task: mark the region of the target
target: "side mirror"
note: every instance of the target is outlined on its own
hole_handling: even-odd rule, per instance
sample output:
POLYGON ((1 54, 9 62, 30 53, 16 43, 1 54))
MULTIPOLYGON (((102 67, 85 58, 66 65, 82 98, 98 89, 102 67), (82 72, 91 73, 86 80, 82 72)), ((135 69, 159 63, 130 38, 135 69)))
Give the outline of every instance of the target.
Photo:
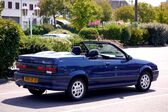
POLYGON ((129 55, 127 55, 127 59, 128 61, 134 59, 129 55))

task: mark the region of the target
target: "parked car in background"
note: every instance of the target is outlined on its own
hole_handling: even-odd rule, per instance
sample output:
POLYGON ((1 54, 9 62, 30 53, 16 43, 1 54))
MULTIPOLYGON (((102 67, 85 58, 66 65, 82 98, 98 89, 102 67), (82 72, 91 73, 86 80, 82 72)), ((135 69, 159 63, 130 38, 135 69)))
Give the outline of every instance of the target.
POLYGON ((63 27, 61 25, 57 24, 55 25, 57 29, 58 28, 61 29, 63 27))
POLYGON ((61 38, 68 38, 72 35, 68 34, 44 34, 43 37, 48 37, 61 38))
POLYGON ((159 72, 156 64, 148 61, 136 59, 133 58, 121 49, 115 45, 109 42, 99 41, 85 41, 80 43, 80 46, 75 46, 72 48, 72 52, 59 52, 49 51, 36 53, 34 54, 20 55, 17 64, 17 68, 19 69, 15 74, 15 81, 18 86, 22 86, 30 91, 34 95, 41 95, 47 90, 57 90, 64 91, 74 100, 81 100, 85 95, 88 90, 102 89, 107 88, 123 86, 128 86, 135 85, 136 89, 143 92, 148 91, 151 85, 151 82, 157 80, 159 72))

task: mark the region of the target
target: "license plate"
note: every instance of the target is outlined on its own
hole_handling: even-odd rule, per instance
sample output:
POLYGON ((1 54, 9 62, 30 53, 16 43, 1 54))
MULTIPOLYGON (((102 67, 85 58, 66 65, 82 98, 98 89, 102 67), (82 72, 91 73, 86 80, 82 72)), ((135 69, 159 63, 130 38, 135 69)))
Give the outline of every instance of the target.
POLYGON ((24 77, 24 81, 26 82, 33 83, 38 83, 38 78, 30 77, 24 77))

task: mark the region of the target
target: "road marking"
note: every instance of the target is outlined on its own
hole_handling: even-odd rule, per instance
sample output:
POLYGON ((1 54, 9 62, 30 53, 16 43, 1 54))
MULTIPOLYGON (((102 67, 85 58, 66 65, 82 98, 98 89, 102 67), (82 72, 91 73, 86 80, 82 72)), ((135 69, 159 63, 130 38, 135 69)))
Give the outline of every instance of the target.
POLYGON ((101 105, 103 104, 100 105, 88 107, 84 107, 79 109, 76 109, 65 111, 62 112, 77 112, 91 110, 95 109, 102 108, 113 105, 119 104, 128 103, 136 101, 147 100, 148 99, 155 98, 159 97, 168 96, 168 94, 161 94, 163 95, 158 95, 150 96, 143 98, 139 98, 125 101, 121 101, 112 103, 105 104, 101 105))

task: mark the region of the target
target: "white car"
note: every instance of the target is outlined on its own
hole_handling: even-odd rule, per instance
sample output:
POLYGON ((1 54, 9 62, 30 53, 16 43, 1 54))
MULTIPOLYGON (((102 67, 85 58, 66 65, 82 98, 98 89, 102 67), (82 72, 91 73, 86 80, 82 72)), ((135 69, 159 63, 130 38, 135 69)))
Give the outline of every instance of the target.
POLYGON ((70 34, 45 34, 42 36, 46 37, 50 37, 63 38, 69 38, 70 36, 70 34))

